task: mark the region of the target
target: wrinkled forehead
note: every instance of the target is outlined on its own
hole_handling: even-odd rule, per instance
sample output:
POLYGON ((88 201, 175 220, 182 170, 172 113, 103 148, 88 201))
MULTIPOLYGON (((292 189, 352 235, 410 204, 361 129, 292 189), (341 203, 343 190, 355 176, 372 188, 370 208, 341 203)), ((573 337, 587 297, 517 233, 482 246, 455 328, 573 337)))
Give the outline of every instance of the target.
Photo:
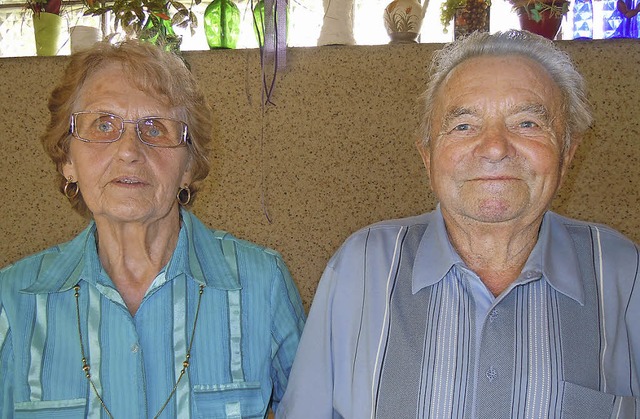
POLYGON ((434 108, 438 108, 446 104, 451 105, 453 98, 476 99, 487 103, 509 99, 513 100, 529 100, 540 103, 557 111, 561 111, 563 100, 562 90, 545 67, 533 59, 520 55, 487 55, 468 58, 455 65, 443 78, 434 95, 434 108))
POLYGON ((76 95, 74 110, 84 110, 87 101, 91 101, 95 98, 101 95, 105 97, 113 97, 114 100, 123 101, 127 101, 127 91, 138 91, 143 93, 150 103, 155 103, 159 107, 166 108, 175 113, 177 118, 179 112, 173 107, 170 99, 160 85, 160 81, 151 78, 133 68, 126 63, 118 62, 110 62, 100 66, 100 67, 89 74, 78 89, 76 95))
POLYGON ((475 74, 479 74, 490 69, 494 70, 492 74, 496 78, 504 77, 505 71, 514 69, 521 72, 522 83, 529 83, 533 81, 526 77, 531 75, 535 76, 535 80, 547 85, 551 85, 558 87, 556 82, 548 71, 542 64, 535 60, 526 56, 517 54, 489 54, 487 55, 475 56, 466 58, 455 65, 451 69, 445 76, 440 84, 440 89, 453 81, 458 83, 467 81, 474 78, 475 74))

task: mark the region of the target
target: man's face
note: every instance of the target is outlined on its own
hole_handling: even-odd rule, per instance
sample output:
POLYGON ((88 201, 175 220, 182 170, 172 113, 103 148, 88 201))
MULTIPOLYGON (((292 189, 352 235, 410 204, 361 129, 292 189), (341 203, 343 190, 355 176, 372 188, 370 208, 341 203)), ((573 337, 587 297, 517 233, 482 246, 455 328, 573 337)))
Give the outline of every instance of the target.
POLYGON ((461 223, 510 223, 521 226, 537 222, 548 208, 559 186, 575 149, 574 145, 563 154, 564 118, 561 92, 543 68, 534 61, 518 56, 478 57, 463 62, 448 75, 438 93, 435 101, 430 146, 420 150, 429 174, 431 187, 440 202, 445 219, 452 219, 461 223))

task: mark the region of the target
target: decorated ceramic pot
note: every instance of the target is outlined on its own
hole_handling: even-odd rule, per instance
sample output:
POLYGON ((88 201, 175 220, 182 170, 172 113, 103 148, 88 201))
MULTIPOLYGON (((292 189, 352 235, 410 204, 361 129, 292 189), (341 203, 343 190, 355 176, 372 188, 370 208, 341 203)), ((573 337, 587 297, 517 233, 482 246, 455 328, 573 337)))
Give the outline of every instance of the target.
POLYGON ((423 8, 419 2, 415 0, 394 0, 384 9, 384 21, 385 27, 391 39, 390 43, 415 42, 419 34, 421 28, 423 17, 423 8))

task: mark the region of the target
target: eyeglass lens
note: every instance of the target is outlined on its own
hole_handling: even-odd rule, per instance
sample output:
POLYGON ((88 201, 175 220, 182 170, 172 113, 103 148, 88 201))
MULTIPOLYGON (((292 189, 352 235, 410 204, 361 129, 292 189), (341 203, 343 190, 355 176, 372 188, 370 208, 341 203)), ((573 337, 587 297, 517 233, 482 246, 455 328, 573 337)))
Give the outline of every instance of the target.
POLYGON ((135 123, 138 136, 143 142, 149 145, 163 147, 174 147, 180 145, 184 139, 185 124, 183 122, 166 118, 154 117, 150 117, 142 118, 136 121, 126 121, 119 116, 107 113, 95 112, 79 112, 74 114, 75 123, 74 125, 76 134, 82 141, 91 142, 107 143, 117 141, 125 130, 124 123, 129 122, 135 123))

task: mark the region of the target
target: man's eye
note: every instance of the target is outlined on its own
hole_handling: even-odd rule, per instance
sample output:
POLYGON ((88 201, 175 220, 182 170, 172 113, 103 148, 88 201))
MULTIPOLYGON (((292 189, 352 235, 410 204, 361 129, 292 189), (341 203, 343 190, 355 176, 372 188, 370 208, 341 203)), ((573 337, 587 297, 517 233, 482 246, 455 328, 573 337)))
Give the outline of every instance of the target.
POLYGON ((470 124, 469 124, 463 123, 465 124, 459 124, 455 126, 452 130, 453 131, 467 131, 471 129, 471 128, 470 124))
POLYGON ((536 128, 540 126, 536 123, 532 121, 524 121, 519 124, 519 126, 522 128, 536 128))

